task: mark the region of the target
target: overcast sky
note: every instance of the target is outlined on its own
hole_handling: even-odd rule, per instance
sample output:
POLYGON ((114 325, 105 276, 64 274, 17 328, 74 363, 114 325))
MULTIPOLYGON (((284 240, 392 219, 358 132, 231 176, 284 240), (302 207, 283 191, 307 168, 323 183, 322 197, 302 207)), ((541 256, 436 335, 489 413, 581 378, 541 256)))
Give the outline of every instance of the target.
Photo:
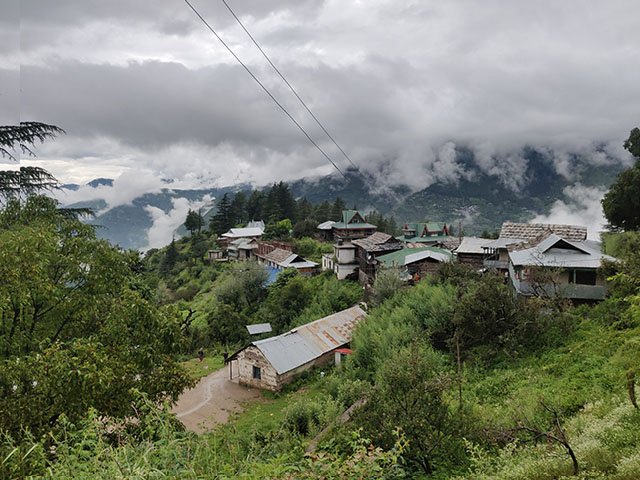
MULTIPOLYGON (((436 181, 453 181, 463 175, 452 154, 456 145, 475 149, 479 168, 512 181, 523 168, 518 152, 526 144, 552 152, 559 172, 570 177, 572 168, 566 152, 584 153, 589 161, 602 161, 602 150, 621 161, 629 160, 620 145, 632 127, 640 124, 640 3, 636 0, 472 0, 430 1, 374 0, 278 1, 227 0, 251 32, 360 169, 378 172, 382 182, 403 183, 416 190, 436 181)), ((125 177, 158 188, 158 179, 171 178, 186 186, 254 182, 258 184, 330 173, 333 167, 292 124, 202 24, 183 0, 4 0, 0 24, 0 119, 4 124, 32 120, 56 124, 68 134, 38 149, 38 163, 64 182, 83 182, 96 177, 125 177)), ((288 91, 219 0, 192 0, 194 5, 342 169, 348 164, 288 91)))

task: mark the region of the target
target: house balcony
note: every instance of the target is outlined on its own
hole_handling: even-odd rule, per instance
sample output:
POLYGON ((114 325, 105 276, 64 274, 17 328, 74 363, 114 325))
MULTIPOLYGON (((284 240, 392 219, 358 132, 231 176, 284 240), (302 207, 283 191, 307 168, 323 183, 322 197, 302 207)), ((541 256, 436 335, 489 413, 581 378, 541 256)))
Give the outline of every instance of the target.
POLYGON ((489 260, 485 259, 483 262, 484 267, 487 268, 501 269, 504 270, 508 269, 508 261, 494 260, 489 260))

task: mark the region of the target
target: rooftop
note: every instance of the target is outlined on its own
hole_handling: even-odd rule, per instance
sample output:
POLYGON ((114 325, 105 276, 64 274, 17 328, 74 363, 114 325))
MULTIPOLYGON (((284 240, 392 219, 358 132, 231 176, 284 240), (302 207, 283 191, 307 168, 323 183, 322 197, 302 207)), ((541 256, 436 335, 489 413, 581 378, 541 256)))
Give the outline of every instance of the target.
POLYGON ((602 253, 600 242, 588 240, 579 241, 566 239, 558 235, 550 233, 535 245, 514 250, 508 253, 510 259, 514 266, 531 266, 550 267, 595 269, 600 267, 603 260, 615 261, 615 258, 602 253))
POLYGON ((532 240, 546 233, 553 233, 567 240, 587 240, 587 227, 583 226, 559 224, 552 224, 530 223, 531 224, 506 222, 501 227, 499 238, 513 238, 527 240, 532 240))
POLYGON ((355 306, 293 329, 283 334, 254 342, 251 344, 258 348, 280 375, 301 366, 324 354, 341 347, 351 341, 352 333, 357 323, 365 317, 366 313, 359 306, 355 306))
POLYGON ((427 259, 432 259, 439 262, 450 262, 452 258, 452 253, 448 250, 435 247, 423 247, 419 248, 409 248, 383 255, 377 258, 380 263, 386 267, 405 266, 415 262, 427 259))
POLYGON ((396 240, 393 236, 382 232, 375 232, 370 236, 352 241, 351 243, 362 248, 368 252, 385 251, 394 249, 401 249, 402 245, 400 241, 396 240))

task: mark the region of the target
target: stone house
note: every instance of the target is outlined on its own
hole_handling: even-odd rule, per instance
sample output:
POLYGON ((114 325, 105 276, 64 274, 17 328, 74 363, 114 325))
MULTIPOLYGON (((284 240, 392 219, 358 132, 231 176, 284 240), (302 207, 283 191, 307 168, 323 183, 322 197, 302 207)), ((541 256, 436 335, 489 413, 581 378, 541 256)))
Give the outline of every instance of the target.
POLYGON ((606 294, 606 280, 600 269, 603 260, 616 261, 613 257, 603 254, 600 243, 588 240, 569 240, 553 233, 547 233, 538 239, 512 247, 508 253, 509 261, 509 277, 517 294, 524 297, 538 296, 564 298, 579 302, 603 300, 606 294))
POLYGON ((239 383, 248 386, 275 391, 279 390, 285 385, 295 379, 298 374, 315 366, 325 365, 335 361, 335 351, 349 346, 355 326, 366 317, 366 312, 359 306, 355 306, 293 329, 283 334, 254 342, 230 356, 226 361, 230 366, 231 377, 237 376, 239 383))
POLYGON ((552 233, 570 241, 585 241, 587 238, 587 228, 582 226, 559 224, 524 223, 504 222, 501 228, 498 239, 486 243, 483 247, 486 255, 483 263, 486 268, 494 269, 500 273, 508 276, 509 266, 509 249, 513 249, 517 245, 533 241, 546 234, 552 233))
POLYGON ((259 263, 265 264, 268 267, 275 270, 280 271, 287 268, 295 268, 301 275, 309 276, 318 272, 318 264, 314 262, 306 260, 301 256, 296 254, 291 251, 276 247, 267 251, 267 253, 255 253, 259 263))

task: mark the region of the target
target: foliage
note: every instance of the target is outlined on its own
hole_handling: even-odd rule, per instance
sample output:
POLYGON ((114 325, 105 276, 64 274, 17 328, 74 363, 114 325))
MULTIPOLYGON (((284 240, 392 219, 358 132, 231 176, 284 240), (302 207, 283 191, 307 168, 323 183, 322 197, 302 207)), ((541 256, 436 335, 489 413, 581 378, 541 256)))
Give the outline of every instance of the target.
POLYGON ((34 155, 31 149, 37 142, 44 142, 45 140, 55 138, 57 135, 66 133, 62 129, 56 126, 37 122, 20 122, 20 125, 10 125, 0 126, 0 154, 3 158, 8 157, 9 159, 16 160, 16 150, 20 150, 24 154, 34 155))
POLYGON ((204 224, 204 220, 200 212, 189 209, 184 224, 185 228, 189 231, 192 236, 195 231, 200 232, 204 224))
POLYGON ((635 165, 619 174, 616 180, 604 197, 602 201, 603 210, 610 227, 614 230, 622 230, 627 231, 640 230, 640 129, 634 128, 631 132, 629 138, 625 141, 624 146, 636 159, 635 165))
POLYGON ((383 448, 392 448, 395 439, 390 434, 395 428, 399 428, 407 438, 405 457, 416 465, 426 474, 431 474, 438 466, 451 460, 461 448, 457 423, 449 408, 446 396, 451 380, 444 357, 428 347, 415 342, 386 359, 378 372, 375 385, 367 403, 358 414, 357 421, 364 425, 365 432, 372 437, 375 444, 383 448))
POLYGON ((234 226, 233 220, 231 214, 231 202, 229 198, 229 194, 225 193, 220 201, 217 205, 217 213, 211 218, 209 227, 211 231, 219 236, 225 233, 234 226))
POLYGON ((376 276, 373 286, 373 296, 374 304, 379 305, 399 291, 406 283, 401 277, 401 270, 397 268, 388 268, 380 271, 376 276))
POLYGON ((60 212, 55 201, 42 196, 28 196, 24 202, 10 201, 0 214, 0 275, 3 279, 0 289, 0 389, 3 393, 0 399, 0 430, 11 433, 18 441, 26 429, 38 434, 50 429, 62 414, 74 420, 81 418, 91 406, 104 415, 122 418, 132 415, 132 389, 146 392, 153 401, 176 397, 191 381, 172 357, 183 347, 180 315, 173 309, 160 309, 149 301, 149 292, 140 276, 140 262, 137 255, 123 252, 96 238, 94 229, 60 212))

